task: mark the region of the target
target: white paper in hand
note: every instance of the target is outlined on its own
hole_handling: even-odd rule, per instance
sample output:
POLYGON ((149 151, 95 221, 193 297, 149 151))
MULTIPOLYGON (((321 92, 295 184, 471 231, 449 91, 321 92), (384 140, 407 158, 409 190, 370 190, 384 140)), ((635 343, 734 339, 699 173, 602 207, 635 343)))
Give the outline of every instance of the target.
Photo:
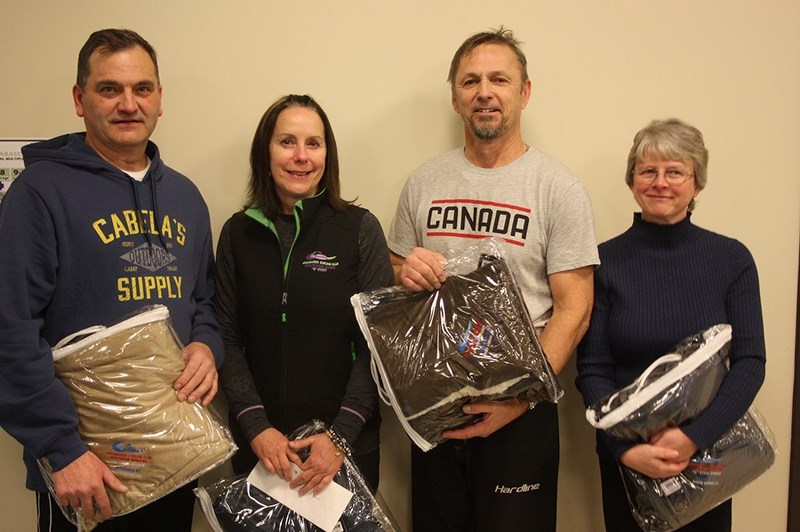
MULTIPOLYGON (((268 472, 260 461, 249 475, 247 481, 284 505, 327 532, 332 532, 353 495, 352 492, 333 482, 318 495, 309 493, 300 498, 298 491, 290 488, 289 483, 276 475, 268 472)), ((300 469, 292 463, 292 476, 294 477, 301 473, 300 469)))

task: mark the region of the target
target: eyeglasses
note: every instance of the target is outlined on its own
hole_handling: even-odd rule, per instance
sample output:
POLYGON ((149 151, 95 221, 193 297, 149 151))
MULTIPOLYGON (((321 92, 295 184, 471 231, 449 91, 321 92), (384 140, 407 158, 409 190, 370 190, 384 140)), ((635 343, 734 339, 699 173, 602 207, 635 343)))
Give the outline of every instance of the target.
MULTIPOLYGON (((663 171, 664 179, 669 185, 679 185, 696 175, 680 168, 668 168, 663 171)), ((654 167, 643 167, 635 171, 635 177, 640 181, 646 183, 652 183, 661 174, 660 170, 654 167)))

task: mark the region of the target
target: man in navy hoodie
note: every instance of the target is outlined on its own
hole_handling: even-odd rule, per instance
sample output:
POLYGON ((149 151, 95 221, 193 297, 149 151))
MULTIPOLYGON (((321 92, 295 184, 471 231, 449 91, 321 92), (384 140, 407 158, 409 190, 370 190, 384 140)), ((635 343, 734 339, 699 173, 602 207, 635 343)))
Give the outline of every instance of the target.
MULTIPOLYGON (((84 121, 86 133, 68 134, 22 148, 26 167, 0 203, 0 425, 24 446, 28 488, 36 491, 40 530, 74 530, 55 505, 38 470, 36 459, 47 458, 52 467, 55 490, 59 501, 92 516, 96 511, 107 519, 111 511, 106 489, 125 493, 126 487, 82 442, 77 432, 78 416, 65 387, 54 375, 51 346, 69 334, 92 325, 112 323, 146 305, 163 304, 169 308, 172 323, 184 346, 185 369, 173 385, 179 400, 208 404, 217 392, 217 367, 222 363, 223 349, 213 309, 213 259, 208 209, 195 185, 163 163, 156 145, 148 141, 162 113, 160 85, 156 55, 151 45, 134 31, 110 29, 94 32, 80 51, 73 95, 76 112, 84 121)), ((189 485, 135 512, 102 523, 97 530, 129 530, 150 529, 190 530, 194 498, 189 485)))

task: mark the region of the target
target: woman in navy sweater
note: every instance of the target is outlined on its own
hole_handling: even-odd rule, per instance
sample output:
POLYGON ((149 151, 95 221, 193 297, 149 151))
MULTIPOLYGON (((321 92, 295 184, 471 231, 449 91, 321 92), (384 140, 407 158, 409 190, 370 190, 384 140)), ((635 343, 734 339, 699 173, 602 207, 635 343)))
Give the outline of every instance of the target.
MULTIPOLYGON (((636 135, 629 155, 625 179, 642 211, 634 214, 633 225, 625 232, 599 246, 601 265, 595 273, 595 298, 590 327, 578 350, 578 387, 587 406, 635 380, 655 359, 670 351, 680 340, 718 323, 731 323, 733 334, 729 355, 730 370, 712 404, 700 415, 685 425, 664 429, 645 443, 635 444, 615 439, 598 430, 597 447, 601 472, 605 526, 608 531, 640 531, 631 513, 619 471, 618 462, 653 478, 674 476, 685 468, 694 452, 709 447, 748 410, 764 379, 765 349, 758 279, 755 263, 747 248, 739 242, 693 225, 690 218, 697 197, 706 184, 708 155, 701 132, 677 119, 652 122, 636 135)), ((680 530, 722 531, 731 529, 731 504, 730 499, 680 530)))

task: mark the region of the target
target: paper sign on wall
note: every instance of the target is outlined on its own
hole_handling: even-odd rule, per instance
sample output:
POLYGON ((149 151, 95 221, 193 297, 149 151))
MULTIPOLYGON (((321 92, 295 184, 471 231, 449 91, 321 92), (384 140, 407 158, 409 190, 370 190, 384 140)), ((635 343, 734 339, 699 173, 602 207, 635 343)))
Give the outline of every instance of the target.
POLYGON ((5 194, 13 181, 22 171, 24 167, 21 148, 27 144, 37 141, 39 139, 0 139, 0 203, 5 194))

